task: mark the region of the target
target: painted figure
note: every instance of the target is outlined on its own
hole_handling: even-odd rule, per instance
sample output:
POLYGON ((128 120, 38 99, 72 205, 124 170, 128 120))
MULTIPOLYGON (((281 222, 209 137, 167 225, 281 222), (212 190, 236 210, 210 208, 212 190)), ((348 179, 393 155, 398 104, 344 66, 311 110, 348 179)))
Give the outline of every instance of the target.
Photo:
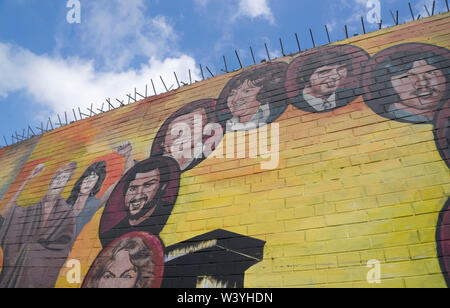
POLYGON ((263 125, 269 124, 278 119, 287 107, 287 98, 284 91, 285 75, 288 64, 281 62, 270 62, 259 65, 232 78, 223 90, 219 97, 216 112, 217 118, 226 131, 244 131, 258 128, 263 125))
POLYGON ((0 233, 0 245, 3 250, 4 257, 3 268, 0 278, 0 288, 43 288, 54 287, 60 270, 63 266, 75 240, 75 223, 71 208, 61 195, 74 173, 78 164, 70 162, 59 169, 51 180, 46 194, 38 204, 26 208, 18 205, 17 200, 27 183, 43 171, 44 166, 40 165, 36 167, 14 196, 5 207, 1 214, 4 220, 0 233))
MULTIPOLYGON (((76 220, 76 238, 80 234, 83 229, 91 220, 97 211, 105 205, 117 183, 110 186, 101 198, 95 198, 101 189, 106 176, 106 161, 100 161, 92 164, 76 182, 70 196, 66 202, 73 208, 73 214, 76 220)), ((123 175, 134 165, 132 146, 130 142, 123 142, 115 151, 116 153, 124 157, 125 165, 123 175)))
POLYGON ((436 113, 441 105, 449 99, 450 54, 447 49, 425 44, 413 43, 407 43, 387 49, 374 56, 372 60, 367 64, 363 80, 365 93, 364 98, 367 105, 378 114, 389 119, 409 123, 432 123, 436 113))
POLYGON ((438 221, 436 235, 437 253, 442 272, 448 287, 450 288, 450 198, 444 207, 441 212, 438 221))
POLYGON ((359 78, 363 64, 367 61, 368 55, 362 50, 356 47, 348 45, 340 45, 336 46, 331 46, 311 51, 301 55, 290 64, 287 75, 286 86, 287 95, 289 96, 293 105, 299 109, 309 112, 315 113, 328 112, 347 105, 361 95, 359 84, 359 78))
POLYGON ((109 246, 103 250, 94 262, 83 284, 83 288, 158 288, 161 286, 164 269, 164 256, 163 247, 160 241, 156 236, 141 232, 134 232, 123 236, 115 241, 109 246))
POLYGON ((154 141, 151 152, 151 157, 166 156, 174 158, 178 163, 182 172, 186 172, 199 164, 214 150, 214 146, 218 144, 223 138, 223 128, 218 124, 214 113, 217 100, 209 99, 192 102, 175 113, 163 124, 154 141), (209 152, 205 151, 205 146, 212 144, 212 147, 209 152))
POLYGON ((124 175, 115 188, 108 201, 101 221, 100 230, 100 237, 103 247, 107 246, 116 239, 127 233, 137 231, 143 231, 154 235, 158 235, 164 227, 171 213, 178 195, 180 172, 177 162, 169 157, 155 157, 139 163, 124 175))

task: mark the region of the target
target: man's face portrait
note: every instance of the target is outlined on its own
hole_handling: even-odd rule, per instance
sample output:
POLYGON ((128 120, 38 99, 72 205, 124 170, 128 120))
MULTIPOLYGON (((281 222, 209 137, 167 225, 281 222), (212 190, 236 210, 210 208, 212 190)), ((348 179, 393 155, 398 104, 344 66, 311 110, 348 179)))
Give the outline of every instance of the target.
POLYGON ((178 162, 182 170, 188 167, 189 163, 195 155, 195 150, 198 145, 202 145, 199 149, 203 149, 203 138, 202 133, 207 120, 206 114, 206 110, 202 108, 199 108, 185 115, 180 116, 173 120, 169 126, 165 137, 164 146, 164 151, 178 162), (185 145, 190 145, 190 153, 189 157, 184 157, 187 155, 180 155, 180 153, 184 153, 186 152, 184 148, 185 145), (179 131, 177 127, 181 128, 186 127, 190 128, 179 131), (195 134, 197 128, 200 132, 200 134, 195 134), (172 132, 174 131, 178 132, 175 134, 172 132))
POLYGON ((231 91, 227 101, 227 104, 233 116, 241 118, 241 123, 246 123, 257 113, 259 108, 260 108, 261 104, 257 99, 257 97, 263 86, 258 87, 251 81, 245 80, 242 85, 235 89, 231 91))
POLYGON ((131 218, 141 217, 149 212, 153 213, 156 207, 156 203, 152 202, 160 189, 160 173, 159 169, 157 169, 144 173, 137 173, 135 179, 130 182, 128 189, 125 196, 125 204, 129 214, 131 218))
POLYGON ((401 103, 409 107, 421 110, 437 107, 440 103, 446 91, 446 79, 442 72, 434 66, 430 65, 424 60, 415 61, 412 68, 403 74, 392 77, 391 82, 394 89, 401 99, 401 103))
POLYGON ((342 82, 348 75, 348 71, 345 65, 328 65, 319 68, 311 75, 309 84, 306 88, 307 93, 315 97, 325 99, 332 95, 340 86, 342 82))

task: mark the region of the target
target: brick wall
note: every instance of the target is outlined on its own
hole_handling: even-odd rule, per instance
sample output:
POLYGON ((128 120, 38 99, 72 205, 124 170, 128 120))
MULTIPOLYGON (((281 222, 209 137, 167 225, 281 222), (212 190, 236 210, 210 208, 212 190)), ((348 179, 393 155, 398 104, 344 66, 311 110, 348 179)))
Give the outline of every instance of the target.
MULTIPOLYGON (((450 58, 449 13, 386 29, 216 77, 71 124, 1 151, 0 158, 3 168, 0 179, 1 204, 0 257, 3 261, 0 287, 96 287, 107 286, 172 287, 218 286, 237 287, 447 287, 450 250, 446 205, 450 192, 450 174, 448 168, 450 58), (193 119, 195 124, 193 139, 211 149, 193 157, 179 158, 170 145, 182 140, 178 134, 170 134, 175 123, 189 124, 193 119), (83 199, 84 179, 92 174, 97 188, 88 188, 87 199, 83 199), (135 275, 146 272, 149 278, 136 280, 135 275), (131 265, 133 271, 122 277, 122 271, 131 265), (138 192, 131 201, 127 197, 133 195, 127 184, 138 192), (143 176, 147 183, 138 183, 143 176)), ((190 151, 191 141, 178 147, 190 151)))

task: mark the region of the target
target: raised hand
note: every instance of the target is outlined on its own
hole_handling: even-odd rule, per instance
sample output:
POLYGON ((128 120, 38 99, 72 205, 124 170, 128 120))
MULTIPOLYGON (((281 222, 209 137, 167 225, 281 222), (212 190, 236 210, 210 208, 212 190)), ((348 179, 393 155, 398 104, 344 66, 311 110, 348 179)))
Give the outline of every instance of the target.
POLYGON ((127 142, 123 142, 119 147, 118 146, 115 150, 116 153, 122 156, 127 157, 131 156, 133 151, 131 143, 129 141, 125 141, 127 142))
POLYGON ((31 179, 32 179, 38 176, 42 173, 45 168, 45 164, 38 164, 40 165, 36 166, 28 178, 31 179))

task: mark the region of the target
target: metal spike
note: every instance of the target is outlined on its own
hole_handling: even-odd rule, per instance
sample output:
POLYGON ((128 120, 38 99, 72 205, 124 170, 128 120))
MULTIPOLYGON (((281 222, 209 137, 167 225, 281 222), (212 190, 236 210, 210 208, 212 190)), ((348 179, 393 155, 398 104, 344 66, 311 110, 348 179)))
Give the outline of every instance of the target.
POLYGON ((226 58, 224 55, 223 58, 225 68, 225 72, 228 73, 229 71, 228 70, 227 61, 226 63, 226 58))
POLYGON ((296 42, 297 42, 298 51, 301 52, 302 52, 301 46, 299 40, 297 33, 295 33, 296 42))
POLYGON ((202 64, 200 64, 200 68, 203 81, 204 79, 205 81, 205 78, 203 70, 202 64))
POLYGON ((415 18, 413 10, 410 2, 408 2, 409 7, 411 15, 413 21, 415 21, 415 18))
POLYGON ((266 43, 264 43, 267 56, 268 57, 268 61, 271 61, 271 59, 268 48, 266 43))
POLYGON ((279 39, 280 43, 281 51, 284 58, 286 55, 284 49, 283 42, 282 44, 282 39, 281 38, 279 39))
POLYGON ((328 40, 328 43, 331 43, 331 41, 328 29, 327 25, 325 25, 325 28, 328 40))
POLYGON ((250 47, 250 48, 252 59, 255 65, 256 65, 256 62, 253 50, 251 46, 250 47))
POLYGON ((428 15, 429 18, 431 16, 427 6, 425 4, 424 6, 426 11, 428 15))
POLYGON ((211 71, 208 66, 205 66, 208 71, 212 77, 215 77, 213 73, 211 71))
POLYGON ((314 49, 316 46, 312 30, 310 27, 309 31, 310 29, 310 34, 314 49))
POLYGON ((235 54, 239 63, 241 69, 243 69, 243 66, 238 53, 236 49, 235 51, 235 54))
POLYGON ((364 19, 365 18, 361 17, 361 21, 363 33, 366 34, 366 30, 365 26, 364 19))
POLYGON ((156 89, 154 83, 152 79, 151 80, 152 86, 154 91, 154 95, 157 95, 156 89))

